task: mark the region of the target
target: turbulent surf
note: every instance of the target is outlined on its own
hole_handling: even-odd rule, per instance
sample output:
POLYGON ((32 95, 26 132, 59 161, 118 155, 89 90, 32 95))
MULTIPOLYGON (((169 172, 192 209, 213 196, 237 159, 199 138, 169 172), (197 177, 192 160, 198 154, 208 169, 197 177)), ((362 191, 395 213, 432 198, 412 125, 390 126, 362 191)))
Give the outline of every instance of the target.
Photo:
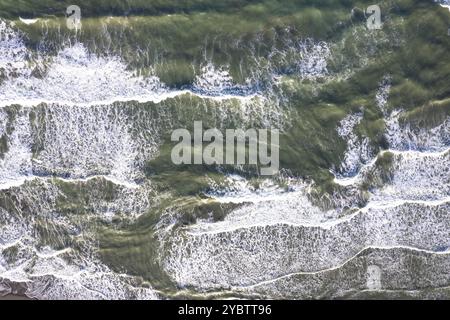
MULTIPOLYGON (((387 298, 448 299, 450 295, 450 13, 448 1, 381 1, 382 27, 374 30, 367 28, 365 10, 348 1, 234 1, 231 8, 222 1, 192 1, 181 4, 127 1, 122 4, 94 1, 78 3, 82 11, 81 28, 73 30, 66 26, 65 8, 73 3, 49 0, 22 4, 0 2, 0 295, 14 294, 37 299, 133 299, 244 298, 277 299, 387 298), (278 173, 272 176, 259 175, 259 166, 220 164, 173 164, 171 133, 179 127, 191 131, 199 120, 205 129, 276 129, 280 132, 278 173)), ((370 1, 358 1, 368 8, 370 1)))

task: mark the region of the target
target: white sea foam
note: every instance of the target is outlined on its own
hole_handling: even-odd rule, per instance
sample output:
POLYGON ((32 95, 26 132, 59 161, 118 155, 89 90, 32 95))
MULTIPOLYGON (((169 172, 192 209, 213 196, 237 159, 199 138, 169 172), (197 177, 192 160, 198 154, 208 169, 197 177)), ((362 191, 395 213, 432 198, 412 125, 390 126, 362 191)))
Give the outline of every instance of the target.
POLYGON ((443 119, 442 123, 431 129, 422 127, 413 127, 410 123, 400 124, 400 117, 403 111, 401 110, 396 110, 386 119, 386 137, 391 149, 400 150, 440 151, 446 149, 450 144, 450 118, 443 119))
MULTIPOLYGON (((6 139, 7 150, 0 161, 0 188, 4 189, 21 184, 25 181, 33 179, 36 175, 41 176, 54 176, 71 180, 78 179, 85 179, 101 175, 114 182, 131 187, 137 186, 134 181, 142 176, 141 170, 146 159, 156 152, 156 146, 159 137, 157 133, 153 134, 153 141, 147 137, 145 142, 139 140, 139 136, 132 134, 133 125, 127 121, 126 114, 119 108, 98 107, 94 108, 70 107, 52 105, 36 110, 21 108, 11 112, 16 114, 9 119, 5 109, 0 109, 0 135, 6 139), (31 147, 39 142, 39 150, 33 154, 31 147), (38 119, 34 122, 30 120, 31 114, 38 115, 38 119)), ((141 129, 151 136, 154 129, 149 122, 149 127, 141 129)))
MULTIPOLYGON (((19 35, 11 27, 11 26, 4 21, 0 19, 0 53, 1 51, 0 60, 0 76, 8 77, 17 76, 26 76, 30 74, 30 71, 27 64, 28 55, 28 51, 19 35)), ((0 88, 2 88, 1 83, 2 83, 0 79, 0 88)))
POLYGON ((0 160, 0 186, 2 187, 20 184, 28 177, 32 175, 32 165, 31 160, 32 156, 31 147, 31 130, 29 121, 26 113, 19 113, 15 115, 15 121, 12 123, 9 122, 7 114, 2 110, 0 110, 0 136, 8 137, 7 140, 7 146, 8 150, 0 160), (12 133, 8 136, 8 123, 12 128, 12 133))
POLYGON ((253 90, 251 88, 251 81, 247 80, 247 85, 241 85, 235 84, 229 72, 226 67, 218 68, 212 63, 210 62, 202 66, 201 70, 201 74, 196 76, 192 89, 193 92, 207 96, 219 96, 240 95, 244 96, 254 94, 253 90))
MULTIPOLYGON (((394 112, 387 122, 387 140, 394 149, 385 151, 394 154, 390 169, 391 180, 370 191, 368 202, 363 208, 351 211, 343 216, 341 211, 332 209, 326 212, 314 206, 309 199, 307 185, 291 185, 291 190, 283 190, 272 184, 256 189, 245 179, 234 176, 229 177, 226 188, 212 194, 216 201, 242 204, 226 216, 224 221, 200 220, 194 225, 182 228, 164 228, 161 238, 171 244, 170 251, 160 254, 166 270, 176 282, 183 286, 193 286, 201 290, 225 289, 273 283, 269 291, 278 288, 274 280, 291 273, 320 272, 344 263, 366 248, 374 247, 389 248, 416 248, 434 253, 450 247, 448 218, 450 198, 450 166, 447 121, 435 128, 413 131, 398 124, 398 113, 394 112)), ((371 160, 364 148, 357 148, 358 141, 354 131, 356 125, 363 119, 361 114, 347 116, 341 123, 337 132, 354 146, 347 151, 343 166, 359 173, 352 178, 337 178, 335 182, 348 187, 355 187, 366 180, 376 165, 376 157, 371 160)), ((377 96, 379 105, 384 112, 390 85, 384 84, 377 96)), ((314 287, 303 292, 310 295, 314 287)))
POLYGON ((42 151, 34 158, 34 171, 58 176, 76 178, 84 178, 99 174, 113 177, 117 180, 132 183, 133 179, 139 176, 138 170, 145 158, 155 151, 155 144, 140 145, 131 135, 132 124, 127 123, 126 114, 117 108, 100 107, 87 109, 78 107, 69 108, 53 105, 43 112, 45 127, 41 139, 42 151))
MULTIPOLYGON (((3 283, 10 283, 0 287, 0 294, 11 293, 16 293, 16 286, 24 285, 26 289, 23 293, 32 298, 47 299, 157 299, 157 294, 150 288, 140 286, 139 281, 128 275, 114 272, 100 261, 95 251, 96 246, 95 239, 90 230, 89 219, 84 222, 55 212, 55 204, 61 193, 55 185, 41 181, 33 184, 26 184, 19 188, 11 190, 14 200, 18 205, 14 213, 0 209, 0 275, 3 283), (60 249, 54 249, 50 246, 42 244, 42 234, 35 231, 40 227, 44 227, 50 233, 47 242, 54 246, 66 242, 77 242, 76 248, 68 247, 60 249)), ((109 210, 117 212, 136 209, 126 206, 130 203, 120 203, 119 199, 117 208, 109 206, 109 210)), ((103 210, 101 201, 94 201, 97 208, 93 211, 98 213, 103 210)), ((124 194, 125 198, 131 201, 130 194, 124 194)), ((140 201, 142 194, 134 200, 140 201)))
POLYGON ((325 212, 312 204, 307 197, 307 184, 299 182, 291 184, 289 190, 281 188, 269 181, 264 182, 256 189, 249 184, 244 178, 236 176, 229 176, 227 184, 229 185, 227 189, 221 189, 220 194, 209 194, 217 201, 223 203, 230 203, 241 204, 242 206, 228 214, 224 221, 212 223, 208 220, 199 220, 194 228, 189 230, 188 233, 209 232, 217 233, 224 232, 229 232, 243 227, 264 226, 271 226, 283 223, 298 225, 296 224, 315 225, 329 220, 336 212, 325 212))
MULTIPOLYGON (((314 206, 307 197, 308 189, 301 185, 286 192, 269 187, 266 192, 263 188, 257 192, 248 191, 245 180, 232 177, 232 181, 237 181, 236 186, 229 188, 229 193, 216 195, 216 200, 235 202, 241 192, 246 201, 239 207, 227 215, 223 221, 200 220, 194 225, 177 229, 165 228, 162 238, 171 244, 170 249, 162 258, 167 272, 182 286, 194 286, 201 290, 246 286, 272 280, 289 273, 314 272, 337 266, 367 247, 390 247, 401 246, 426 250, 433 252, 450 247, 450 237, 448 220, 450 197, 450 182, 448 169, 450 165, 449 150, 443 152, 393 151, 392 181, 372 191, 365 207, 350 212, 343 216, 340 211, 332 209, 326 212, 314 206)), ((375 161, 365 165, 353 182, 356 186, 375 161)))
POLYGON ((306 78, 315 78, 319 76, 323 76, 328 74, 327 61, 331 57, 331 52, 329 46, 326 42, 320 42, 311 44, 310 41, 308 41, 299 46, 300 58, 297 64, 298 71, 301 77, 306 78))
POLYGON ((358 293, 362 297, 371 291, 395 298, 407 296, 418 299, 426 297, 440 299, 447 297, 445 288, 449 285, 450 279, 447 271, 450 265, 450 251, 434 252, 399 246, 391 247, 369 247, 362 250, 340 265, 319 272, 287 274, 272 280, 264 281, 250 286, 233 288, 243 293, 259 294, 263 297, 270 297, 304 299, 313 299, 319 297, 328 298, 339 298, 353 296, 358 297, 358 293), (430 282, 434 284, 437 289, 430 289, 430 282), (416 275, 420 271, 420 276, 416 275), (440 288, 444 288, 441 292, 440 288))
MULTIPOLYGON (((119 101, 158 102, 166 99, 188 94, 219 101, 239 99, 239 105, 233 112, 254 122, 257 117, 261 117, 261 122, 268 126, 280 112, 264 112, 269 103, 264 98, 254 94, 234 94, 230 76, 226 71, 216 69, 210 64, 205 67, 202 75, 198 77, 193 90, 169 90, 154 75, 146 78, 134 75, 118 57, 112 56, 102 57, 89 53, 86 47, 80 43, 64 48, 54 57, 47 58, 44 66, 43 61, 32 61, 20 34, 4 22, 0 24, 0 45, 5 53, 1 58, 0 65, 4 70, 5 79, 0 84, 0 103, 5 109, 11 105, 21 105, 20 118, 7 120, 7 111, 2 110, 0 117, 3 132, 8 124, 13 130, 5 136, 8 149, 0 163, 0 188, 5 189, 23 184, 36 176, 55 176, 73 181, 101 175, 120 184, 134 187, 136 179, 141 179, 143 164, 156 152, 161 133, 158 129, 157 119, 151 119, 138 130, 125 111, 112 104, 119 101), (38 64, 43 71, 40 77, 31 71, 38 64), (38 118, 32 123, 27 119, 37 112, 38 118), (46 106, 35 110, 43 102, 46 106), (38 150, 32 153, 32 149, 38 145, 38 150)), ((222 110, 223 117, 230 117, 228 110, 222 110)))
POLYGON ((354 129, 359 125, 363 118, 362 112, 357 114, 350 114, 340 121, 337 131, 340 137, 341 137, 347 142, 347 148, 345 152, 344 157, 339 170, 341 175, 345 177, 355 175, 359 169, 373 157, 369 139, 366 137, 358 137, 354 129))
POLYGON ((442 7, 447 8, 450 12, 450 1, 448 0, 435 0, 435 2, 439 3, 442 7))
MULTIPOLYGON (((132 135, 132 123, 127 121, 125 113, 117 112, 110 105, 117 101, 158 102, 171 97, 192 92, 199 96, 214 99, 240 99, 244 106, 240 111, 245 112, 246 103, 258 96, 233 83, 228 71, 206 64, 191 90, 170 91, 157 77, 144 78, 133 74, 119 58, 93 55, 80 43, 64 48, 47 65, 41 78, 32 75, 32 62, 19 34, 0 21, 0 49, 5 53, 0 59, 0 67, 5 78, 0 84, 1 106, 17 104, 30 108, 44 102, 52 107, 41 114, 44 125, 30 122, 27 109, 20 109, 15 118, 10 120, 5 110, 0 111, 0 135, 6 135, 8 149, 0 163, 0 184, 16 196, 16 200, 35 215, 16 214, 0 209, 0 275, 10 281, 27 283, 27 295, 39 298, 157 298, 153 290, 139 286, 132 277, 113 272, 99 260, 94 251, 96 244, 89 228, 55 211, 55 202, 61 194, 49 177, 55 176, 66 182, 88 184, 103 176, 122 187, 113 203, 99 199, 91 213, 108 220, 121 211, 135 218, 149 208, 149 186, 139 186, 133 181, 142 178, 142 165, 156 150, 157 133, 155 128, 141 140, 132 135), (68 235, 71 240, 81 239, 81 251, 75 253, 71 248, 55 249, 43 245, 35 229, 38 218, 50 219, 55 242, 68 235), (7 258, 11 248, 18 253, 14 259, 7 258), (33 143, 40 143, 39 151, 33 154, 33 143), (35 178, 35 173, 49 178, 35 178)), ((399 111, 393 113, 387 121, 387 139, 394 152, 392 181, 371 192, 368 203, 364 208, 352 211, 343 216, 340 210, 321 210, 310 201, 307 184, 292 180, 286 190, 267 180, 257 189, 242 177, 229 176, 229 187, 210 194, 216 202, 241 204, 221 221, 201 220, 190 227, 172 228, 177 218, 164 216, 169 225, 160 224, 160 239, 170 250, 159 253, 166 272, 181 286, 192 286, 204 290, 265 284, 291 273, 327 271, 341 265, 368 247, 399 248, 416 248, 434 254, 449 247, 449 192, 448 121, 431 130, 417 130, 399 125, 399 111), (405 152, 410 149, 428 152, 405 152)), ((354 131, 363 115, 355 114, 347 117, 340 124, 338 132, 349 144, 342 166, 342 172, 360 174, 342 183, 348 186, 357 185, 364 177, 365 170, 374 166, 368 140, 358 138, 354 131)), ((308 43, 291 48, 299 58, 293 67, 300 77, 313 79, 328 74, 327 63, 330 53, 327 43, 308 43)), ((390 84, 384 84, 376 96, 378 104, 385 114, 390 84)), ((292 51, 277 54, 288 56, 292 51)))
POLYGON ((78 43, 70 47, 63 49, 54 59, 47 69, 47 73, 41 78, 30 76, 18 77, 9 79, 2 85, 0 96, 3 106, 25 100, 34 101, 63 101, 67 103, 93 103, 100 101, 122 100, 146 97, 150 100, 166 92, 163 86, 156 77, 143 78, 134 76, 118 58, 111 57, 105 58, 90 54, 82 44, 78 43))
POLYGON ((197 94, 201 97, 213 99, 252 99, 256 94, 249 92, 242 92, 235 94, 237 86, 232 87, 230 78, 226 71, 214 69, 212 65, 205 66, 203 75, 198 77, 193 91, 187 90, 170 90, 155 76, 144 77, 135 75, 119 57, 113 56, 102 57, 89 53, 86 47, 80 42, 64 48, 54 57, 45 63, 37 58, 32 61, 30 52, 25 46, 20 34, 4 22, 0 20, 0 48, 2 52, 0 59, 0 69, 4 69, 6 79, 0 83, 0 106, 19 104, 23 106, 34 106, 40 103, 50 104, 91 106, 100 105, 109 105, 117 101, 160 102, 164 100, 188 93, 197 94), (42 76, 38 77, 32 74, 33 67, 40 66, 42 76))
MULTIPOLYGON (((407 203, 392 207, 372 208, 325 228, 320 226, 292 225, 286 221, 272 224, 257 225, 253 224, 247 225, 237 219, 234 229, 223 229, 221 221, 205 232, 203 225, 196 225, 186 230, 175 230, 168 241, 172 244, 165 262, 166 271, 182 286, 195 286, 202 289, 247 285, 271 279, 292 272, 312 272, 332 267, 341 263, 367 246, 407 246, 435 250, 443 246, 448 247, 449 231, 448 218, 449 206, 448 201, 441 205, 407 203)), ((270 212, 273 208, 267 206, 266 210, 270 212)), ((302 214, 300 209, 293 214, 302 214)), ((261 218, 254 215, 254 220, 261 218)))
POLYGON ((388 102, 388 98, 390 93, 391 87, 391 77, 389 76, 385 76, 379 86, 379 88, 377 92, 375 97, 378 108, 382 111, 386 117, 387 113, 386 107, 388 102))
POLYGON ((23 23, 27 25, 30 25, 35 23, 39 21, 39 19, 27 19, 19 17, 19 20, 23 23))

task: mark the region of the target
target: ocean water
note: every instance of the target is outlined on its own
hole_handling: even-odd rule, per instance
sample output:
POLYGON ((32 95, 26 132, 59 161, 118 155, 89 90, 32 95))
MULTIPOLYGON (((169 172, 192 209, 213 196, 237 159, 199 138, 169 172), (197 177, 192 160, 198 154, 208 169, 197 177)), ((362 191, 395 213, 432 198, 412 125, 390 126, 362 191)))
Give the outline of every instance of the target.
POLYGON ((0 4, 0 63, 0 295, 19 295, 40 299, 147 299, 242 297, 288 299, 399 297, 432 299, 450 297, 450 87, 450 38, 446 33, 450 16, 445 1, 428 1, 423 15, 424 33, 411 31, 419 9, 406 5, 400 12, 382 3, 384 26, 380 31, 368 31, 346 0, 317 6, 301 4, 275 9, 242 1, 240 14, 208 2, 201 8, 174 8, 168 16, 162 8, 140 7, 132 1, 129 9, 99 6, 100 16, 84 6, 81 31, 68 30, 63 15, 56 9, 46 15, 46 5, 13 8, 0 4), (177 128, 191 129, 195 120, 210 128, 268 128, 280 130, 280 172, 274 176, 260 176, 252 166, 176 166, 170 162, 170 133, 177 128), (311 22, 312 28, 303 27, 304 18, 311 22))

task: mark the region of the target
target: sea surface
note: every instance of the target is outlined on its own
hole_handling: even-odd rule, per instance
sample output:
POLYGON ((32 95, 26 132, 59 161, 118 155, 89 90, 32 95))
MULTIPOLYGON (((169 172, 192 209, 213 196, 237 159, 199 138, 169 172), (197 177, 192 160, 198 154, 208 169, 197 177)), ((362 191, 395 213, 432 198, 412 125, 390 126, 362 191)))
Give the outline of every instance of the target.
POLYGON ((39 299, 180 299, 184 298, 331 299, 450 299, 450 45, 450 14, 448 1, 379 1, 383 26, 378 31, 366 28, 368 1, 232 1, 147 2, 133 1, 43 1, 0 2, 0 296, 39 299), (182 127, 193 131, 194 121, 202 121, 204 129, 277 129, 280 133, 280 171, 272 176, 262 176, 253 165, 176 165, 171 162, 171 132, 182 127), (79 4, 82 24, 76 29, 67 28, 65 11, 70 4, 79 4))

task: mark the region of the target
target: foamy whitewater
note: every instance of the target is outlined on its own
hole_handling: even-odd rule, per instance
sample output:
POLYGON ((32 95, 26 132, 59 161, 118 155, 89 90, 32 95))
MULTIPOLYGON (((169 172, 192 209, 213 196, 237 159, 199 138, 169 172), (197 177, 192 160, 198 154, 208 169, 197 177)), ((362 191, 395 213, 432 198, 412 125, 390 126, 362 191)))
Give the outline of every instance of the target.
POLYGON ((436 0, 435 2, 439 3, 442 7, 449 9, 450 12, 450 1, 448 0, 436 0))
POLYGON ((137 76, 116 56, 101 57, 89 53, 86 47, 79 42, 63 49, 49 62, 33 55, 25 46, 21 35, 5 22, 0 20, 0 49, 2 53, 0 60, 0 68, 5 69, 6 81, 0 84, 0 106, 7 106, 13 104, 19 104, 23 106, 32 106, 40 103, 76 105, 108 105, 118 101, 160 102, 169 98, 188 93, 193 94, 197 92, 216 99, 227 99, 231 98, 242 99, 252 98, 255 93, 249 93, 245 90, 238 90, 231 80, 226 71, 216 70, 210 65, 206 65, 203 70, 203 75, 198 77, 192 91, 188 90, 170 90, 155 76, 145 77, 137 76), (45 74, 41 77, 34 76, 32 72, 36 68, 45 74))
MULTIPOLYGON (((169 113, 153 117, 143 112, 133 114, 125 102, 158 103, 184 94, 221 103, 216 109, 219 121, 232 119, 245 124, 257 122, 262 126, 283 125, 285 112, 276 101, 260 92, 257 81, 253 78, 242 85, 234 84, 227 66, 217 67, 207 60, 189 90, 170 89, 155 76, 143 77, 135 75, 118 56, 93 56, 82 43, 76 43, 59 51, 56 56, 44 60, 27 49, 22 35, 10 25, 0 20, 0 68, 4 77, 0 79, 0 190, 8 209, 0 209, 0 294, 15 293, 41 299, 156 299, 163 296, 140 278, 113 270, 101 260, 95 235, 97 223, 110 223, 117 217, 133 222, 149 211, 158 200, 151 181, 147 181, 144 171, 147 162, 159 154, 162 128, 174 125, 169 113), (63 214, 59 208, 71 194, 71 188, 87 189, 81 213, 63 214), (112 189, 110 198, 102 196, 102 191, 112 189)), ((322 199, 330 208, 319 207, 313 199, 313 182, 290 178, 281 186, 275 178, 262 181, 258 187, 239 174, 227 175, 223 184, 210 183, 210 191, 202 201, 236 206, 220 221, 215 221, 211 215, 186 226, 179 224, 180 212, 165 210, 156 228, 159 245, 158 258, 163 270, 178 288, 195 290, 206 297, 210 294, 227 292, 244 297, 318 298, 324 287, 330 288, 327 297, 343 297, 366 292, 407 290, 417 298, 431 283, 438 288, 450 287, 450 118, 432 128, 413 128, 400 122, 401 108, 389 113, 386 107, 390 91, 390 79, 387 75, 380 85, 375 101, 385 116, 387 150, 374 150, 368 137, 360 137, 356 132, 364 116, 364 110, 347 116, 340 121, 335 133, 348 144, 341 165, 335 169, 335 184, 344 191, 333 199, 322 199), (387 180, 381 179, 377 161, 389 153, 392 157, 387 180), (362 193, 362 185, 377 181, 362 193)), ((276 52, 282 61, 292 55, 299 58, 289 71, 306 81, 329 75, 327 63, 331 53, 328 43, 308 41, 294 44, 285 52, 276 52)), ((283 75, 269 62, 267 67, 274 83, 283 75)))
MULTIPOLYGON (((342 120, 336 132, 347 141, 349 147, 340 170, 349 173, 337 177, 334 182, 351 191, 364 182, 376 171, 376 159, 390 152, 393 156, 390 170, 391 180, 369 191, 367 203, 360 209, 355 199, 343 202, 347 210, 340 208, 325 210, 316 207, 308 198, 309 185, 298 181, 291 181, 289 190, 267 183, 256 189, 240 176, 229 176, 225 190, 211 195, 215 201, 242 204, 222 221, 200 220, 194 225, 176 229, 171 226, 171 218, 161 229, 161 238, 170 244, 170 250, 161 257, 169 274, 182 286, 194 287, 206 294, 220 290, 267 297, 317 298, 317 282, 330 287, 329 295, 337 297, 385 288, 402 289, 414 288, 413 296, 419 297, 428 286, 426 280, 413 287, 407 274, 416 272, 411 265, 393 262, 408 258, 428 261, 421 270, 429 281, 435 281, 447 287, 450 279, 446 271, 450 265, 450 157, 448 119, 432 129, 411 130, 410 126, 402 127, 397 121, 400 110, 387 117, 386 136, 391 149, 372 156, 365 140, 359 140, 353 132, 361 120, 362 114, 351 115, 342 120)), ((389 84, 385 82, 380 87, 376 102, 383 111, 389 92, 389 84)))
POLYGON ((86 188, 97 186, 100 190, 110 182, 114 185, 114 199, 106 201, 90 193, 91 216, 86 223, 95 217, 109 222, 118 215, 135 219, 147 211, 153 201, 151 184, 144 182, 143 166, 158 152, 163 114, 157 119, 149 119, 142 115, 138 124, 122 102, 130 101, 158 103, 166 99, 188 94, 215 100, 238 100, 242 113, 248 117, 264 98, 243 90, 236 94, 236 88, 225 71, 218 71, 206 66, 191 90, 170 90, 155 77, 140 77, 133 74, 119 58, 113 56, 101 57, 90 54, 82 43, 77 43, 60 51, 55 57, 44 60, 32 54, 26 47, 21 35, 8 23, 0 21, 0 68, 4 76, 0 83, 0 137, 5 138, 5 148, 0 158, 0 190, 23 205, 10 212, 2 209, 0 213, 0 294, 13 293, 40 299, 153 299, 159 297, 149 285, 143 286, 135 277, 115 272, 101 262, 96 251, 95 228, 58 212, 57 204, 64 196, 57 185, 64 183, 86 188), (50 228, 51 245, 43 245, 42 235, 36 232, 36 228, 50 228), (76 251, 69 246, 59 249, 62 243, 77 243, 76 251))

